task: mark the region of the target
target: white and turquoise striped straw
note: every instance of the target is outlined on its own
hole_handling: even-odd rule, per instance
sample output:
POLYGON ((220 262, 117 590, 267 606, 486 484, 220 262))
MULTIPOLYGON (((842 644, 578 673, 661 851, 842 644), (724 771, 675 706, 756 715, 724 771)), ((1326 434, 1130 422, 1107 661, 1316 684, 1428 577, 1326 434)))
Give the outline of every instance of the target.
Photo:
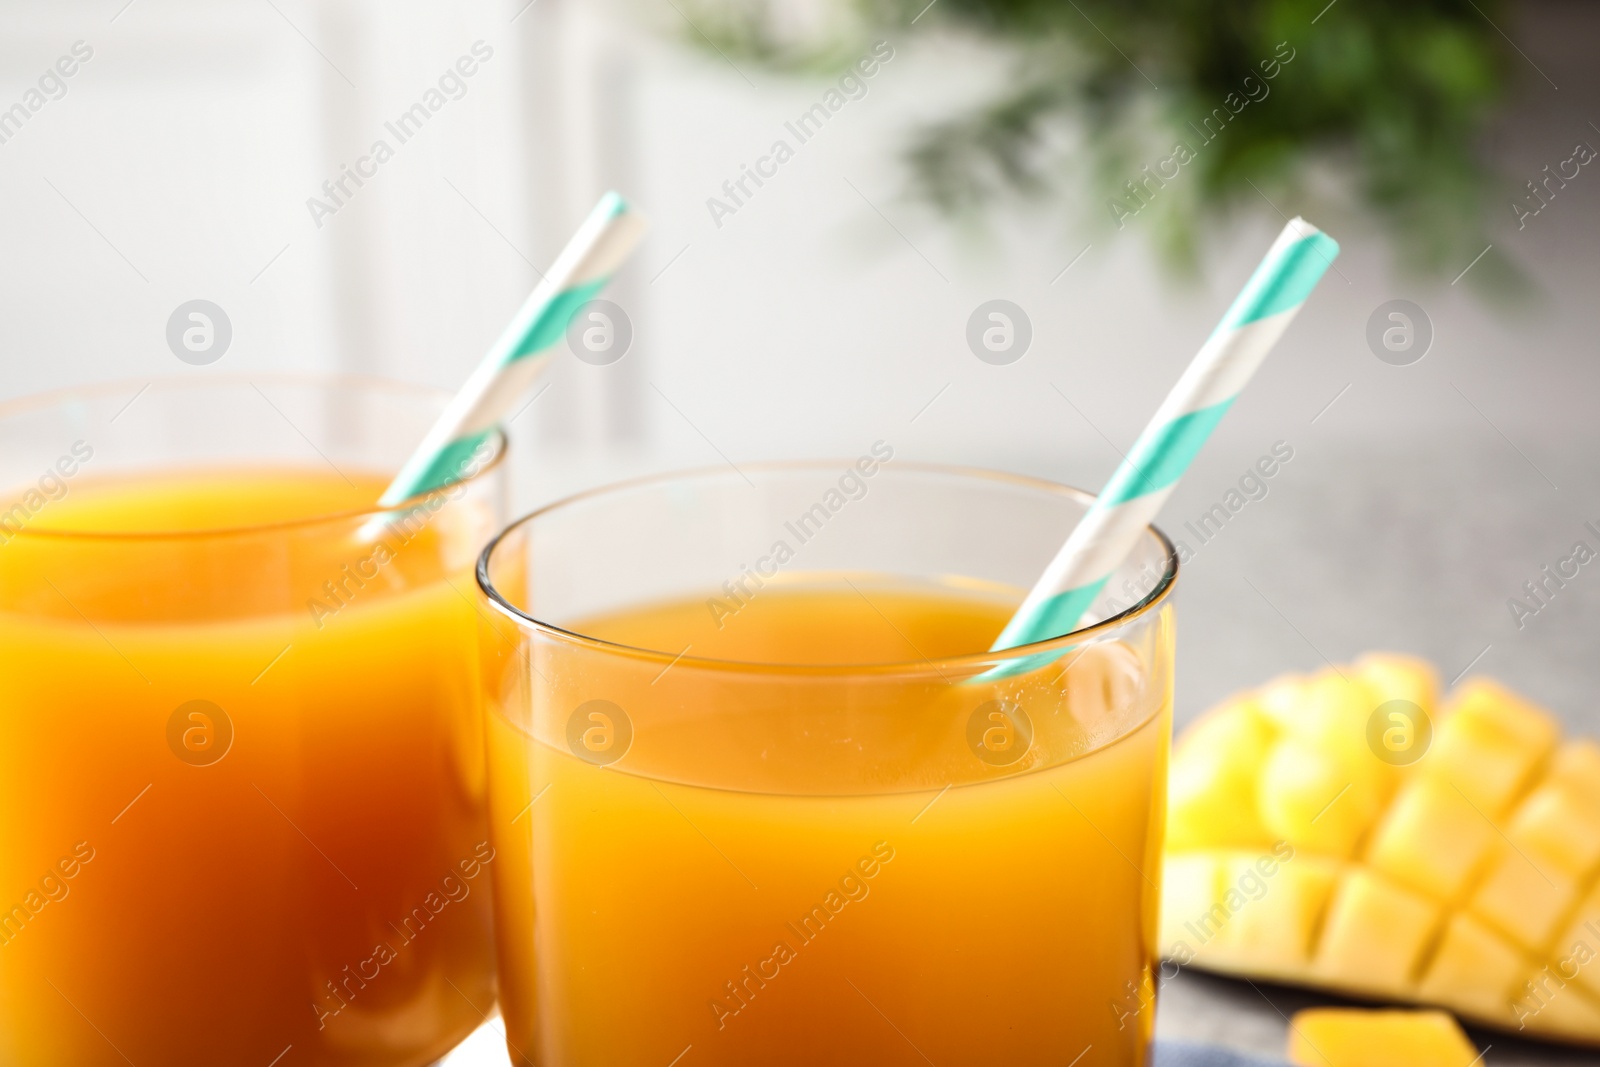
POLYGON ((562 339, 575 312, 600 291, 638 243, 647 224, 616 192, 604 195, 492 347, 379 499, 380 506, 389 507, 456 481, 466 473, 473 455, 548 361, 545 357, 562 339))
POLYGON ((1115 570, 1123 562, 1232 403, 1269 353, 1338 253, 1338 243, 1299 217, 1288 223, 1241 292, 1132 447, 1125 458, 992 646, 997 651, 1069 634, 1097 600, 1115 570))

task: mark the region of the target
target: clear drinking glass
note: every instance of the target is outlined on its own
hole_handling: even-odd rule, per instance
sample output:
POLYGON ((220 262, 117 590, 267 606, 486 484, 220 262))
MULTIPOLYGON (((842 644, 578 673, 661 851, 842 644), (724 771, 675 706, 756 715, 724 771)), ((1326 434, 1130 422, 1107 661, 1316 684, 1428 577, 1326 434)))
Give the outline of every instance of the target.
POLYGON ((1109 585, 1125 603, 1070 637, 995 654, 982 651, 1092 499, 1080 491, 1022 478, 894 463, 886 446, 852 463, 750 466, 647 479, 575 497, 520 519, 484 551, 477 578, 492 610, 481 615, 501 1002, 512 1059, 520 1064, 875 1065, 1066 1065, 1089 1049, 1097 1065, 1144 1065, 1153 1022, 1157 908, 1172 681, 1174 552, 1153 528, 1109 585), (819 658, 756 632, 792 610, 809 645, 837 650, 819 658), (987 636, 929 654, 967 609, 988 611, 987 636), (725 659, 701 652, 743 625, 753 654, 725 659), (595 636, 596 631, 658 634, 645 642, 595 636))
POLYGON ((421 1065, 440 1057, 491 1010, 494 994, 481 716, 471 567, 502 515, 498 441, 460 484, 381 514, 371 504, 448 398, 427 390, 345 379, 203 379, 69 391, 0 408, 0 604, 0 1064, 214 1064, 421 1065))

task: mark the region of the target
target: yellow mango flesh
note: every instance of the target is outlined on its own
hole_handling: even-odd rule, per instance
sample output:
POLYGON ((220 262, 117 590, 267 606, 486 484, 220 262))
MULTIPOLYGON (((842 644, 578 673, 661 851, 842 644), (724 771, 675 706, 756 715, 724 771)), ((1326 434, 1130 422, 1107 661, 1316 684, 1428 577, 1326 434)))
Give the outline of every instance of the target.
POLYGON ((1551 714, 1493 681, 1469 678, 1440 701, 1437 676, 1425 661, 1389 654, 1369 654, 1342 668, 1275 679, 1212 710, 1178 741, 1173 753, 1161 938, 1164 954, 1184 964, 1388 1001, 1442 1007, 1478 1024, 1600 1047, 1600 744, 1586 739, 1563 742, 1551 714))
POLYGON ((1311 857, 1302 857, 1296 862, 1282 863, 1276 872, 1263 878, 1263 871, 1269 870, 1273 859, 1240 854, 1221 868, 1225 886, 1239 887, 1244 898, 1217 939, 1219 951, 1268 976, 1291 976, 1302 970, 1311 956, 1313 927, 1324 908, 1340 873, 1339 865, 1311 857))
POLYGON ((1271 840, 1262 826, 1255 805, 1255 775, 1272 737, 1271 726, 1248 704, 1236 707, 1230 715, 1197 726, 1176 751, 1169 779, 1169 813, 1167 837, 1168 848, 1262 845, 1271 840))
POLYGON ((1291 1020, 1287 1055, 1293 1067, 1472 1067, 1480 1056, 1452 1017, 1445 1012, 1317 1008, 1300 1011, 1291 1020))
POLYGON ((1424 948, 1440 918, 1438 905, 1366 868, 1357 867, 1346 874, 1330 902, 1312 972, 1330 985, 1389 995, 1404 994, 1424 948))
POLYGON ((1403 885, 1437 899, 1448 900, 1457 897, 1485 859, 1497 838, 1496 828, 1463 793, 1454 781, 1428 775, 1411 782, 1402 790, 1374 832, 1367 854, 1368 864, 1403 885))

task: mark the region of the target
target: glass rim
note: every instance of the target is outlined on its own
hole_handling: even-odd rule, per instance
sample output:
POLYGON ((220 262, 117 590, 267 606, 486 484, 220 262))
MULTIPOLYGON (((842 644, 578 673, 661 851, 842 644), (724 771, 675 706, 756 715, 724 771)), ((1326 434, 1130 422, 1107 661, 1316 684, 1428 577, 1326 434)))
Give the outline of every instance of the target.
MULTIPOLYGON (((145 389, 180 389, 263 384, 327 388, 341 387, 446 400, 453 394, 444 388, 374 376, 332 372, 303 372, 299 373, 231 374, 211 376, 167 375, 64 387, 0 402, 0 422, 25 414, 61 407, 77 399, 94 398, 135 389, 135 400, 145 389)), ((508 439, 503 428, 497 425, 491 433, 496 448, 490 461, 474 473, 438 488, 419 492, 394 505, 341 510, 294 519, 251 524, 168 531, 69 530, 30 523, 11 533, 11 540, 30 537, 103 543, 180 541, 289 532, 366 519, 407 509, 437 493, 474 483, 503 464, 508 452, 508 439)))
MULTIPOLYGON (((615 493, 712 477, 731 477, 727 467, 710 465, 647 475, 608 484, 574 493, 542 506, 512 521, 487 543, 479 555, 475 571, 476 584, 494 609, 509 617, 514 624, 586 648, 627 657, 736 673, 827 675, 900 674, 931 671, 942 674, 941 668, 983 668, 1044 653, 1060 653, 1123 627, 1153 611, 1171 596, 1180 568, 1176 546, 1153 522, 1144 528, 1163 548, 1166 565, 1160 578, 1148 593, 1130 606, 1098 622, 1056 637, 994 652, 989 650, 939 658, 863 664, 793 664, 723 659, 640 647, 595 637, 539 619, 515 605, 496 588, 489 575, 489 564, 497 548, 514 531, 553 512, 615 493)), ((1076 500, 1087 507, 1096 495, 1073 486, 1009 472, 960 465, 908 462, 895 464, 894 472, 919 473, 994 484, 1007 484, 1076 500)), ((840 464, 850 465, 849 458, 745 463, 734 472, 790 473, 809 471, 837 473, 840 464)))

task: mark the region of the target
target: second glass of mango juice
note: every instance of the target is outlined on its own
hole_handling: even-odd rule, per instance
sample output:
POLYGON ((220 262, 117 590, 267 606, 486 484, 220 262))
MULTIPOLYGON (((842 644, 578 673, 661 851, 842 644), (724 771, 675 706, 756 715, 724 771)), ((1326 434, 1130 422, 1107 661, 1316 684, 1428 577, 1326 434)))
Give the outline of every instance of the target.
POLYGON ((510 1055, 517 1064, 853 1065, 1144 1065, 1153 1025, 1156 921, 1172 682, 1175 557, 1165 537, 1150 529, 1108 587, 1123 594, 1104 619, 1066 638, 1001 653, 984 652, 1091 498, 1074 490, 1028 479, 907 465, 883 441, 851 463, 751 466, 645 480, 573 498, 520 520, 486 549, 477 574, 489 608, 481 616, 500 993, 510 1055))
POLYGON ((471 565, 501 513, 497 455, 483 455, 462 483, 388 514, 373 511, 385 483, 442 407, 435 393, 347 380, 203 380, 76 391, 0 411, 0 458, 8 491, 0 515, 0 1063, 22 1065, 225 1064, 417 1067, 437 1059, 482 1021, 494 1001, 484 774, 471 565))

